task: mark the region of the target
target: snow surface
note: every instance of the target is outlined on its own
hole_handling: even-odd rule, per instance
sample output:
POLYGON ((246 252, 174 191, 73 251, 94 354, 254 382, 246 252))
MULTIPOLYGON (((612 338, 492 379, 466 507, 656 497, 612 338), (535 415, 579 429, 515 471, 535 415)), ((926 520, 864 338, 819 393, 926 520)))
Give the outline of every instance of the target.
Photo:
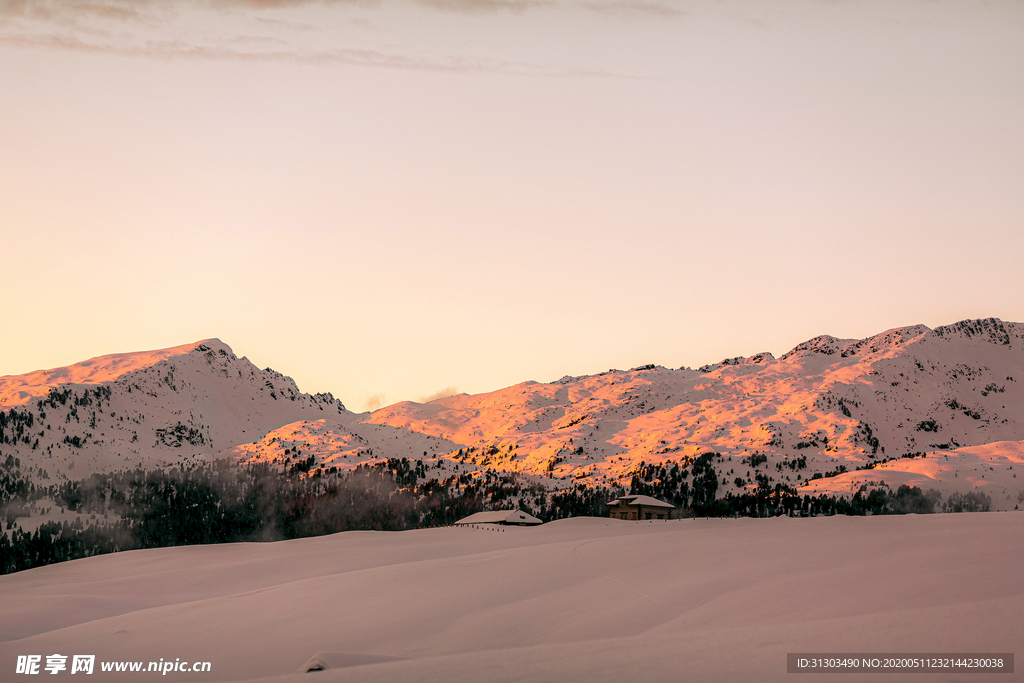
POLYGON ((151 367, 163 361, 192 352, 199 346, 207 344, 221 344, 218 339, 210 339, 202 341, 159 350, 104 355, 64 367, 30 372, 26 374, 0 377, 0 407, 7 408, 27 404, 34 398, 45 397, 52 388, 68 384, 97 385, 113 381, 129 373, 151 367))
POLYGON ((541 520, 518 509, 505 509, 507 510, 484 511, 470 515, 455 522, 456 525, 491 523, 525 524, 538 525, 542 523, 541 520))
POLYGON ((882 483, 895 490, 902 485, 918 487, 925 491, 932 489, 939 491, 945 500, 953 492, 975 491, 989 496, 993 501, 993 509, 1012 509, 1016 506, 1024 507, 1024 442, 1018 441, 1008 442, 1004 441, 930 453, 926 457, 892 460, 872 469, 846 473, 810 482, 800 490, 805 493, 848 494, 867 484, 870 488, 882 483))
MULTIPOLYGON (((10 681, 18 654, 96 654, 99 661, 175 659, 212 662, 210 674, 170 673, 165 680, 194 681, 551 681, 793 681, 786 669, 787 652, 1017 652, 1024 643, 1024 512, 914 516, 682 520, 647 522, 576 518, 530 528, 451 527, 401 532, 354 532, 275 543, 182 547, 116 553, 0 576, 0 677, 10 681), (313 674, 296 673, 313 662, 325 668, 313 674)), ((952 674, 856 676, 856 680, 909 681, 990 681, 993 676, 952 674)), ((125 674, 96 672, 89 680, 130 680, 125 674)))
POLYGON ((230 457, 243 464, 265 462, 280 464, 290 457, 295 460, 312 456, 316 465, 327 468, 334 467, 343 472, 352 470, 362 464, 389 458, 403 458, 432 461, 432 476, 442 479, 453 474, 479 469, 474 464, 467 465, 442 456, 458 449, 459 444, 433 436, 391 426, 356 422, 349 416, 339 416, 328 419, 296 421, 270 431, 262 439, 212 454, 211 459, 230 457))
POLYGON ((300 392, 291 379, 270 369, 260 370, 245 358, 239 358, 220 340, 209 340, 162 351, 107 356, 84 363, 99 384, 61 384, 62 378, 82 379, 84 375, 73 367, 43 373, 58 384, 32 384, 35 374, 4 378, 9 393, 19 380, 26 393, 45 390, 38 399, 14 410, 31 416, 31 425, 16 442, 0 445, 0 455, 14 455, 33 470, 43 469, 45 476, 35 476, 42 486, 85 477, 92 473, 144 467, 149 468, 189 462, 265 435, 268 431, 301 419, 342 418, 350 414, 329 393, 312 396, 300 392), (53 397, 50 389, 65 393, 53 397))
MULTIPOLYGON (((543 476, 547 473, 570 483, 627 485, 638 463, 670 465, 711 450, 722 454, 718 495, 755 490, 757 468, 740 461, 755 453, 768 457, 759 472, 770 480, 812 494, 829 490, 849 492, 850 476, 834 486, 808 480, 814 473, 857 469, 885 459, 923 452, 929 462, 943 461, 934 478, 914 480, 945 493, 970 491, 978 485, 956 472, 976 467, 960 448, 1009 443, 1005 466, 1010 466, 1024 430, 1024 324, 988 319, 967 321, 932 330, 922 325, 894 329, 862 340, 842 340, 824 336, 804 342, 777 360, 767 353, 706 366, 699 371, 648 366, 629 371, 614 370, 588 377, 567 377, 550 384, 527 382, 485 394, 452 396, 423 404, 404 402, 375 411, 367 421, 433 435, 478 448, 467 460, 492 469, 543 476)), ((1007 473, 993 498, 993 509, 1014 509, 1024 488, 1024 480, 1007 473)), ((863 475, 860 479, 878 482, 879 476, 863 475)))

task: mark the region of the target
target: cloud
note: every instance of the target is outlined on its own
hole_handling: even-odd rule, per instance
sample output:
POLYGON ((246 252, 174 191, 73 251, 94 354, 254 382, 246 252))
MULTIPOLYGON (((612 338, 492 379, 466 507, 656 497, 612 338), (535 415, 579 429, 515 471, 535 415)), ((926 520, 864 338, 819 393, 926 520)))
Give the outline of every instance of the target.
POLYGON ((609 2, 590 2, 584 3, 583 7, 591 11, 608 15, 633 16, 642 16, 662 18, 676 17, 684 13, 680 9, 661 3, 653 2, 621 0, 609 2))
MULTIPOLYGON (((395 69, 524 76, 622 78, 631 76, 599 70, 490 57, 449 53, 444 45, 433 50, 396 45, 375 34, 372 41, 355 47, 348 36, 333 35, 327 26, 308 22, 295 15, 267 16, 263 11, 302 6, 360 6, 380 4, 375 0, 181 0, 9 0, 0 0, 0 45, 170 60, 177 59, 285 62, 312 64, 336 64, 395 69)), ((528 8, 552 4, 563 0, 382 0, 453 12, 522 12, 528 8)), ((340 15, 327 23, 340 19, 346 26, 366 22, 366 17, 340 15)))
POLYGON ((254 18, 257 23, 277 28, 284 28, 295 31, 316 31, 316 27, 310 24, 284 20, 280 19, 258 16, 254 18))
POLYGON ((0 0, 0 17, 24 17, 40 19, 52 19, 54 15, 54 8, 52 3, 41 0, 37 3, 30 0, 0 0))
POLYGON ((464 13, 481 13, 504 12, 522 13, 530 9, 542 7, 552 7, 555 3, 551 0, 415 0, 416 4, 433 9, 442 11, 464 13))
POLYGON ((254 9, 276 9, 297 7, 313 5, 351 5, 374 6, 380 4, 380 0, 208 0, 204 4, 208 6, 227 6, 244 7, 254 9))
POLYGON ((363 403, 364 411, 374 411, 385 405, 385 394, 373 394, 366 399, 363 403))
MULTIPOLYGON (((0 45, 57 49, 87 53, 102 53, 133 57, 164 59, 198 59, 248 61, 252 62, 267 61, 319 64, 331 63, 373 67, 413 70, 470 73, 487 73, 526 76, 624 78, 629 76, 604 71, 457 55, 431 54, 407 55, 371 49, 304 49, 287 46, 280 49, 244 49, 230 45, 199 45, 177 40, 149 40, 124 44, 85 40, 77 36, 64 33, 41 34, 22 32, 18 33, 0 33, 0 45)), ((254 42, 255 36, 242 36, 243 42, 254 42)), ((229 39, 228 43, 235 43, 237 39, 229 39)))
MULTIPOLYGON (((442 11, 471 13, 503 11, 521 12, 531 8, 553 6, 556 0, 410 0, 415 4, 442 11)), ((255 9, 272 9, 289 8, 317 4, 323 4, 375 6, 382 4, 382 0, 217 0, 216 4, 255 9)))
POLYGON ((140 18, 138 11, 134 8, 109 4, 86 3, 82 4, 74 5, 74 9, 79 12, 111 19, 124 20, 132 20, 140 18))
MULTIPOLYGON (((183 9, 189 6, 196 9, 217 11, 230 10, 278 10, 317 6, 347 6, 370 7, 380 6, 385 0, 180 0, 176 2, 169 0, 0 0, 0 16, 15 16, 52 19, 56 17, 87 13, 112 19, 135 19, 148 10, 166 10, 183 9)), ((469 13, 494 12, 522 12, 532 8, 554 6, 557 0, 397 0, 441 11, 469 13)))
POLYGON ((453 385, 439 390, 429 395, 417 399, 417 402, 421 403, 425 403, 459 394, 459 389, 453 385))

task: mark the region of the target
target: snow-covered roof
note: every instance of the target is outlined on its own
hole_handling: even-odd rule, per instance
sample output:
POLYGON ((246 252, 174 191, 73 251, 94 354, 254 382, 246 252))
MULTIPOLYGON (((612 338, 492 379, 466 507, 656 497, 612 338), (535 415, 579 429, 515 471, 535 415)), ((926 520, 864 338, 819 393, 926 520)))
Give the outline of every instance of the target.
POLYGON ((627 495, 611 501, 607 504, 610 506, 617 505, 628 505, 673 508, 676 507, 671 504, 654 498, 649 496, 641 495, 627 495))
POLYGON ((505 510, 479 512, 457 521, 455 524, 478 524, 485 523, 508 524, 520 524, 537 525, 542 524, 542 521, 535 517, 517 509, 505 510))

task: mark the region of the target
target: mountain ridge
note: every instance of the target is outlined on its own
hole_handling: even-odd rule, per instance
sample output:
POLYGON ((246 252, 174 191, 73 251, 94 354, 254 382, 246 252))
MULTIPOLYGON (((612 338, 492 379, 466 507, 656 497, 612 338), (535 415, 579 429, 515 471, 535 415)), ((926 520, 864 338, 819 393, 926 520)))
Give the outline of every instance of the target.
POLYGON ((18 375, 0 376, 0 409, 23 405, 47 395, 51 389, 69 384, 95 385, 113 381, 127 373, 150 367, 164 360, 189 353, 201 345, 226 346, 218 339, 212 338, 197 342, 156 350, 101 355, 63 367, 32 371, 18 375))
POLYGON ((244 357, 238 358, 228 346, 216 338, 156 351, 102 356, 64 368, 1 378, 8 396, 19 396, 19 404, 4 408, 0 425, 0 455, 11 455, 27 461, 40 479, 66 479, 78 464, 86 466, 86 473, 127 467, 171 465, 261 435, 274 428, 303 417, 322 417, 325 410, 342 415, 348 411, 330 394, 307 395, 300 392, 292 379, 270 369, 260 370, 244 357))
MULTIPOLYGON (((638 465, 672 466, 709 450, 726 456, 719 472, 721 493, 751 491, 764 482, 823 492, 829 489, 815 475, 836 483, 835 492, 849 494, 849 480, 864 480, 863 474, 846 476, 843 471, 888 470, 888 481, 952 490, 953 483, 923 476, 918 467, 905 467, 911 454, 955 451, 960 447, 1024 440, 1020 408, 1024 395, 1016 378, 1024 375, 1024 325, 983 318, 933 329, 920 325, 895 328, 861 340, 841 340, 828 336, 815 337, 776 359, 767 354, 728 360, 694 371, 650 366, 583 377, 565 377, 552 384, 521 384, 481 395, 452 397, 429 407, 407 401, 375 411, 368 421, 429 433, 478 448, 468 459, 482 466, 594 485, 628 484, 638 465)), ((1013 509, 1019 490, 1011 480, 992 487, 991 476, 968 478, 972 486, 994 490, 1013 509)), ((1010 469, 1019 455, 1011 448, 999 479, 1015 479, 1010 469)))
POLYGON ((405 401, 369 413, 353 414, 330 394, 304 395, 291 379, 268 368, 261 371, 216 338, 156 351, 101 356, 72 366, 0 378, 0 392, 29 396, 16 406, 0 405, 0 460, 14 455, 41 485, 110 469, 175 465, 228 456, 241 463, 266 462, 284 469, 301 465, 306 472, 340 472, 392 457, 428 462, 433 476, 490 471, 523 477, 552 488, 628 485, 642 467, 688 467, 698 455, 713 451, 720 496, 782 485, 804 492, 849 493, 861 484, 904 483, 949 492, 978 489, 991 493, 999 509, 1013 509, 1023 493, 1012 469, 1024 452, 1013 445, 1024 440, 1024 325, 987 317, 931 328, 919 325, 896 328, 859 340, 820 335, 798 345, 777 359, 770 352, 728 359, 695 370, 648 365, 543 383, 529 381, 481 394, 459 394, 424 403, 405 401))

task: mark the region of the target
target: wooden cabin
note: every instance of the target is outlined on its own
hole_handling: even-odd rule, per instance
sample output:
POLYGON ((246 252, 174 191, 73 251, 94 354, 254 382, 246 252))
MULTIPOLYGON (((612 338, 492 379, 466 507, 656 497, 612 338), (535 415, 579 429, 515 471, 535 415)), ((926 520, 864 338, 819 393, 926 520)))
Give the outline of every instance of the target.
POLYGON ((669 503, 644 495, 627 495, 608 502, 610 517, 615 519, 632 520, 653 520, 658 519, 663 520, 670 519, 675 506, 669 503))

